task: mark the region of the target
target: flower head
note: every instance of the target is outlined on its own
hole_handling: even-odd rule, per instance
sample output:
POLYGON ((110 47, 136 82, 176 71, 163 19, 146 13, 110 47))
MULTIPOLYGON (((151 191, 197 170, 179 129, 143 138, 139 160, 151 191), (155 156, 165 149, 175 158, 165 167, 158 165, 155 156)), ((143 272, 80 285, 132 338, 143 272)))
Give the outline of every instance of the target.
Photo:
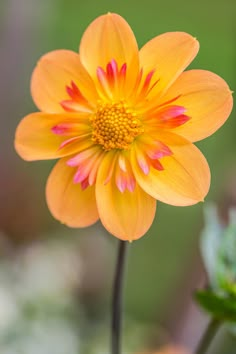
POLYGON ((197 40, 187 33, 179 32, 165 33, 154 38, 139 50, 133 32, 125 20, 117 14, 109 13, 95 19, 86 30, 80 43, 79 54, 68 50, 57 50, 44 55, 39 61, 32 75, 31 90, 34 101, 41 112, 30 114, 23 119, 17 128, 15 144, 17 152, 24 160, 60 159, 52 171, 47 182, 46 195, 48 206, 55 218, 72 227, 84 227, 95 223, 99 218, 107 230, 119 238, 125 240, 139 239, 149 228, 154 218, 157 200, 177 206, 191 205, 203 200, 209 189, 210 179, 209 167, 204 157, 192 143, 213 134, 225 121, 232 110, 232 95, 225 81, 211 72, 200 70, 192 70, 183 72, 197 54, 199 47, 197 40))

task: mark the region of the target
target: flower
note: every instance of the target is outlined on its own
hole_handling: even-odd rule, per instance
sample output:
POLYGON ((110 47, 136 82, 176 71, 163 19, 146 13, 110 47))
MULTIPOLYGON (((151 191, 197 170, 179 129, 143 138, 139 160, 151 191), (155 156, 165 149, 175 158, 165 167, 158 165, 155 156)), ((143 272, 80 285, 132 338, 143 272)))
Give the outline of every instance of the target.
POLYGON ((99 218, 106 229, 115 236, 123 240, 134 240, 144 235, 151 225, 155 216, 156 200, 173 205, 180 206, 191 205, 203 200, 209 189, 210 179, 209 167, 203 155, 192 143, 211 135, 225 122, 232 108, 232 95, 225 81, 218 76, 208 71, 194 70, 183 72, 197 54, 199 47, 197 40, 187 33, 179 32, 166 33, 158 36, 151 40, 139 50, 134 34, 125 20, 117 14, 109 13, 96 18, 89 26, 83 35, 79 49, 79 54, 68 50, 57 50, 44 55, 39 61, 32 75, 31 90, 34 101, 41 112, 30 114, 21 121, 16 132, 15 146, 18 153, 24 160, 60 159, 51 172, 46 187, 46 197, 49 209, 55 218, 71 227, 85 227, 96 222, 99 218))

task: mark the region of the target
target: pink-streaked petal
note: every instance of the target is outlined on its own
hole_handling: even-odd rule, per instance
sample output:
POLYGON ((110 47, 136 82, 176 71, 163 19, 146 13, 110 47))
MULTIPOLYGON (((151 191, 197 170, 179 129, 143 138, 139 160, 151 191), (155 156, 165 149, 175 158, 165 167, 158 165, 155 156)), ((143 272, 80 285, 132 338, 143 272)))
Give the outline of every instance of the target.
POLYGON ((81 40, 80 48, 79 50, 82 63, 94 80, 97 81, 97 70, 99 66, 105 70, 109 64, 112 65, 112 61, 115 61, 117 65, 121 69, 120 73, 123 74, 124 68, 127 68, 126 73, 126 87, 125 89, 127 93, 133 89, 139 70, 138 47, 135 37, 128 23, 119 15, 112 13, 108 13, 108 14, 100 16, 91 23, 86 30, 81 40))
POLYGON ((149 174, 145 175, 139 168, 135 149, 132 150, 132 156, 131 158, 133 170, 138 183, 146 192, 156 199, 168 204, 179 206, 192 205, 204 200, 205 197, 208 192, 210 184, 210 171, 206 159, 198 149, 192 144, 183 138, 174 134, 169 133, 167 134, 162 134, 162 138, 169 147, 173 153, 173 155, 162 158, 160 162, 164 169, 162 170, 151 168, 149 174))
POLYGON ((190 118, 190 117, 184 114, 186 110, 185 107, 175 105, 171 105, 162 108, 151 110, 144 119, 144 121, 148 126, 149 130, 151 131, 154 129, 173 129, 181 125, 186 123, 190 118))
MULTIPOLYGON (((139 139, 141 148, 150 159, 159 159, 166 156, 171 156, 172 152, 168 146, 160 140, 163 136, 159 133, 158 135, 158 129, 156 133, 156 138, 153 134, 154 130, 150 130, 150 135, 145 134, 139 139)), ((139 145, 138 144, 136 150, 139 149, 139 145)))
POLYGON ((82 65, 78 54, 68 50, 57 50, 48 53, 41 57, 32 75, 31 84, 31 92, 35 103, 40 110, 50 113, 56 113, 63 112, 64 110, 60 103, 68 98, 67 87, 73 81, 88 101, 95 103, 98 97, 93 81, 82 65))
POLYGON ((77 166, 85 161, 97 156, 97 152, 98 154, 101 150, 99 146, 95 145, 93 146, 91 146, 91 148, 85 150, 74 156, 67 161, 67 165, 73 167, 77 166))
POLYGON ((142 67, 145 75, 155 70, 153 77, 153 82, 158 81, 157 85, 154 86, 149 95, 149 99, 159 96, 164 93, 167 89, 185 69, 189 65, 196 55, 199 49, 199 44, 197 40, 189 34, 182 32, 168 32, 170 33, 165 33, 154 38, 145 44, 140 51, 140 67, 142 67))
POLYGON ((37 113, 33 113, 25 117, 19 124, 16 131, 15 142, 15 148, 19 155, 24 159, 30 161, 34 160, 51 159, 66 156, 80 150, 79 146, 80 142, 80 138, 78 136, 75 143, 63 149, 60 148, 63 143, 66 139, 65 134, 66 126, 71 128, 68 130, 66 135, 71 136, 76 135, 80 136, 89 133, 89 126, 84 123, 84 116, 82 117, 78 114, 70 115, 50 114, 39 112, 37 113), (76 130, 70 130, 74 123, 76 130), (82 120, 81 124, 78 123, 82 120))
POLYGON ((153 221, 155 215, 156 203, 154 199, 147 194, 137 185, 132 193, 126 189, 122 194, 116 186, 114 175, 106 185, 104 182, 109 172, 112 161, 112 154, 107 153, 100 166, 98 173, 96 185, 96 199, 100 218, 105 228, 112 234, 122 240, 127 240, 132 241, 141 237, 148 231, 153 221))
POLYGON ((140 168, 145 175, 148 175, 150 171, 150 164, 146 155, 142 149, 138 149, 138 147, 137 145, 136 152, 136 156, 138 164, 140 168))
POLYGON ((93 224, 99 219, 96 204, 94 186, 90 186, 83 190, 79 184, 74 184, 73 179, 75 169, 67 166, 66 161, 66 157, 57 162, 50 175, 47 182, 46 191, 47 204, 52 214, 56 219, 70 227, 85 227, 93 224))
POLYGON ((123 171, 118 168, 116 169, 115 178, 115 183, 120 192, 122 193, 126 190, 127 186, 127 176, 126 176, 127 174, 123 172, 123 171))
POLYGON ((217 75, 211 72, 202 70, 191 70, 183 73, 169 89, 165 96, 161 99, 164 101, 171 99, 173 97, 179 96, 175 103, 186 108, 186 114, 191 118, 187 123, 176 128, 175 133, 179 134, 191 141, 197 141, 203 139, 212 134, 223 125, 231 112, 233 104, 232 94, 226 82, 217 75))

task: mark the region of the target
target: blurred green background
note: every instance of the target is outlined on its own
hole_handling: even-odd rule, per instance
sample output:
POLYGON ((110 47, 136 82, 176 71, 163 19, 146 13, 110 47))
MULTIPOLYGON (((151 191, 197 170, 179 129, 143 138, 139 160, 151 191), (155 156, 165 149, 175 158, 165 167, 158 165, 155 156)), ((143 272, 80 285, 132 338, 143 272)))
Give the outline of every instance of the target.
MULTIPOLYGON (((48 247, 55 249, 62 244, 68 254, 61 262, 69 263, 72 271, 79 269, 75 282, 65 285, 71 291, 69 305, 62 302, 69 296, 59 289, 56 293, 60 301, 54 312, 59 311, 61 318, 65 319, 63 330, 55 333, 55 342, 60 336, 80 332, 73 340, 69 337, 69 343, 76 343, 74 347, 65 347, 65 353, 106 353, 102 348, 107 344, 111 284, 118 241, 106 233, 100 225, 84 230, 69 230, 58 223, 50 216, 46 206, 44 193, 45 183, 53 162, 26 163, 16 155, 13 145, 15 128, 23 116, 36 110, 31 100, 29 85, 31 73, 39 57, 49 51, 61 48, 77 50, 83 31, 94 18, 109 11, 119 13, 129 22, 140 46, 153 37, 166 31, 186 31, 200 40, 200 52, 191 67, 213 71, 223 77, 234 91, 236 82, 235 67, 235 45, 236 31, 235 26, 236 2, 232 0, 165 1, 151 0, 140 1, 136 0, 117 1, 105 0, 94 1, 64 0, 8 0, 0 2, 1 93, 0 166, 0 233, 1 277, 0 287, 3 292, 17 282, 21 283, 28 266, 34 270, 34 256, 29 256, 39 246, 43 254, 39 258, 38 263, 44 265, 48 247), (77 250, 79 264, 71 264, 70 252, 77 250), (76 345, 81 335, 81 344, 76 345), (29 257, 32 263, 24 261, 29 257)), ((199 253, 199 234, 203 225, 202 204, 186 208, 177 208, 159 203, 155 221, 147 235, 129 246, 129 259, 125 292, 126 330, 125 344, 132 351, 140 351, 144 348, 156 347, 167 342, 176 342, 194 348, 206 324, 207 318, 192 304, 192 292, 206 283, 205 274, 199 253)), ((211 190, 206 200, 218 202, 223 222, 227 220, 227 207, 236 204, 236 124, 234 112, 227 123, 213 136, 198 144, 209 162, 212 174, 211 190)), ((55 306, 50 288, 46 291, 49 302, 42 300, 42 309, 37 294, 18 303, 19 293, 15 292, 16 307, 23 306, 19 315, 4 329, 0 343, 1 354, 19 353, 8 344, 21 339, 22 353, 47 353, 50 347, 51 353, 64 353, 59 345, 57 351, 52 343, 41 350, 37 349, 37 339, 28 352, 23 341, 24 333, 17 333, 33 319, 37 325, 55 306)), ((236 353, 236 341, 226 332, 219 336, 217 346, 220 353, 236 353)), ((49 272, 46 266, 38 273, 33 273, 32 278, 46 279, 49 272)), ((0 291, 0 325, 1 321, 1 308, 2 304, 0 291)), ((58 275, 57 266, 53 271, 58 275)), ((213 353, 219 353, 213 347, 213 353)), ((47 332, 52 328, 50 323, 47 332)))

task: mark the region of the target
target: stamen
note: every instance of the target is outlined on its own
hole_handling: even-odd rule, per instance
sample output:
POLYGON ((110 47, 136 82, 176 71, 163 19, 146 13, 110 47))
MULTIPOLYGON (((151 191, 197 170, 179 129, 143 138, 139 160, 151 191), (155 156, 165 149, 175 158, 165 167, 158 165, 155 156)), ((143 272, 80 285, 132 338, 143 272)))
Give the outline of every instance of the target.
POLYGON ((114 149, 129 149, 130 145, 138 135, 140 135, 143 131, 140 120, 137 117, 136 113, 127 107, 125 103, 119 102, 121 103, 108 104, 100 103, 94 116, 92 116, 91 121, 93 128, 92 136, 92 140, 96 143, 102 146, 105 151, 108 151, 114 149))

